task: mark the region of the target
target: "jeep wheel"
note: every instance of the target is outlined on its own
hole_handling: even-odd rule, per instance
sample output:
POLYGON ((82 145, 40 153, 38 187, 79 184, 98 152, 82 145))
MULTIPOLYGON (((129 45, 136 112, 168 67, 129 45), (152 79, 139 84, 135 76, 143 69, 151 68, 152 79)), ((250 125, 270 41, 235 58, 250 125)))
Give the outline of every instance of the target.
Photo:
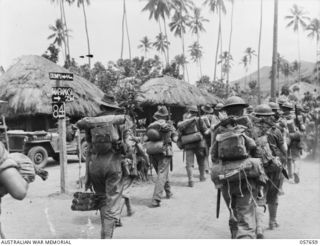
POLYGON ((85 141, 84 140, 81 144, 81 161, 84 162, 86 161, 86 159, 88 148, 88 143, 85 141))
POLYGON ((46 166, 48 159, 48 153, 46 149, 40 146, 35 146, 30 149, 28 153, 28 157, 32 160, 37 167, 42 168, 46 166))

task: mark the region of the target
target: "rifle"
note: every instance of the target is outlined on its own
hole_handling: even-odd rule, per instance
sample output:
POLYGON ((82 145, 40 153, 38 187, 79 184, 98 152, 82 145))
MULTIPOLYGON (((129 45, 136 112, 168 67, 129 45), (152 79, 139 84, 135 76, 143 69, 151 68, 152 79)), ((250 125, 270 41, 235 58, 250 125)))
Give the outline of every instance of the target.
POLYGON ((217 193, 217 197, 216 212, 216 218, 219 218, 220 210, 220 206, 221 194, 221 190, 222 189, 218 188, 217 193))
POLYGON ((297 126, 300 132, 301 130, 302 132, 302 129, 300 121, 298 117, 298 112, 297 105, 295 105, 295 123, 297 126))

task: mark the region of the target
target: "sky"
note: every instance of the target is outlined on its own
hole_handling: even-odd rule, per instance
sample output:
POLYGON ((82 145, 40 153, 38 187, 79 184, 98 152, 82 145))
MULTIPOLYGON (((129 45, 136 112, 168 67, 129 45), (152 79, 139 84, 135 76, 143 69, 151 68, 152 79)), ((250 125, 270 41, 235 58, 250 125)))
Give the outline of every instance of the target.
MULTIPOLYGON (((46 38, 52 33, 47 27, 58 19, 60 15, 58 4, 52 4, 50 0, 0 0, 0 65, 6 70, 12 65, 19 56, 33 54, 40 55, 44 53, 51 41, 46 38)), ((92 63, 99 61, 106 65, 108 61, 115 61, 120 57, 121 41, 122 0, 90 0, 90 5, 86 8, 91 47, 91 52, 94 56, 92 63)), ((245 75, 245 70, 240 62, 246 48, 251 47, 257 51, 258 46, 260 11, 260 0, 234 0, 234 22, 231 52, 234 60, 230 76, 231 81, 237 79, 245 75)), ((281 55, 289 61, 293 61, 298 58, 297 35, 290 29, 286 28, 287 20, 283 19, 288 13, 293 4, 303 7, 311 18, 320 18, 320 0, 279 0, 279 27, 278 50, 281 55)), ((147 2, 146 0, 126 0, 127 6, 127 16, 133 56, 142 56, 143 52, 137 48, 143 36, 148 36, 152 41, 159 32, 158 24, 153 20, 149 20, 149 14, 141 11, 147 2)), ((200 7, 205 18, 210 19, 205 25, 206 32, 201 34, 200 43, 203 48, 202 70, 204 75, 213 76, 215 49, 217 40, 218 22, 218 16, 209 11, 208 7, 203 5, 204 0, 194 0, 195 4, 200 7)), ((66 12, 68 28, 72 30, 70 42, 70 53, 80 65, 88 61, 78 57, 87 54, 87 47, 82 9, 74 5, 70 6, 66 5, 66 12)), ((261 55, 261 67, 270 66, 272 57, 273 23, 273 0, 263 0, 263 21, 261 55)), ((306 37, 306 32, 300 32, 301 61, 316 62, 316 42, 306 37)), ((226 0, 227 13, 222 20, 222 30, 223 50, 227 50, 229 40, 231 4, 226 0)), ((181 40, 169 33, 170 47, 170 60, 176 55, 182 53, 181 40)), ((199 77, 199 67, 189 59, 188 69, 189 73, 189 82, 194 83, 199 77)), ((187 33, 185 42, 187 47, 197 40, 195 36, 187 33)), ((256 57, 250 66, 249 72, 255 71, 257 67, 256 57)), ((128 46, 125 42, 124 58, 128 58, 128 46)), ((156 54, 156 51, 152 51, 149 56, 156 54)), ((64 61, 61 56, 60 64, 64 61)))

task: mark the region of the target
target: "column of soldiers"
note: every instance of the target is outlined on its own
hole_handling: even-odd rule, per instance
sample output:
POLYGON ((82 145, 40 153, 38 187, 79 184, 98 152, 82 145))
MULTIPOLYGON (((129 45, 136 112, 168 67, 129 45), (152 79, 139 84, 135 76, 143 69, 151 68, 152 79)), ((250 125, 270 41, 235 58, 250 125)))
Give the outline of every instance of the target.
MULTIPOLYGON (((279 225, 277 218, 279 202, 278 196, 284 193, 282 187, 284 179, 288 178, 291 182, 299 183, 299 159, 301 155, 303 146, 302 142, 304 127, 307 117, 304 117, 303 112, 289 102, 272 103, 259 105, 255 108, 251 107, 239 97, 234 96, 227 99, 224 104, 218 103, 213 110, 209 104, 201 107, 190 106, 182 121, 177 123, 177 130, 170 118, 170 114, 165 106, 160 106, 153 116, 154 120, 146 129, 145 144, 145 150, 133 133, 134 125, 134 119, 123 111, 116 102, 113 96, 107 98, 110 109, 107 114, 96 117, 87 117, 77 122, 77 127, 86 131, 86 138, 89 145, 86 162, 85 189, 92 189, 96 196, 101 198, 98 207, 101 219, 101 238, 112 238, 115 227, 122 225, 120 218, 124 204, 130 217, 134 212, 127 192, 137 174, 137 160, 139 155, 146 162, 151 162, 157 174, 150 206, 154 208, 160 207, 163 191, 168 200, 173 196, 169 179, 169 173, 173 165, 173 142, 183 151, 183 159, 186 169, 186 185, 191 188, 195 185, 193 172, 196 158, 198 166, 200 182, 204 182, 209 172, 218 192, 217 202, 222 196, 229 210, 229 223, 231 238, 264 238, 264 228, 262 221, 264 210, 268 208, 270 229, 276 229, 279 225)), ((2 171, 4 155, 1 150, 0 144, 0 184, 5 187, 11 195, 20 199, 26 194, 26 184, 21 180, 17 180, 16 195, 7 184, 14 175, 15 164, 2 171), (11 171, 13 176, 9 180, 5 175, 11 171)), ((220 204, 217 203, 217 215, 218 217, 220 204)))
MULTIPOLYGON (((254 109, 247 104, 239 97, 234 96, 227 99, 224 105, 218 102, 213 111, 209 104, 199 108, 195 105, 189 107, 181 122, 177 122, 177 130, 170 118, 170 114, 165 106, 160 106, 153 116, 154 120, 146 129, 145 148, 151 163, 157 174, 150 206, 154 208, 161 206, 162 193, 168 200, 173 196, 169 179, 169 172, 172 168, 173 162, 173 142, 183 151, 183 159, 186 168, 187 186, 194 187, 194 175, 195 159, 197 160, 200 182, 205 182, 207 173, 211 172, 211 178, 218 189, 218 194, 222 195, 230 213, 229 223, 231 238, 264 238, 262 220, 265 208, 269 210, 269 228, 274 229, 278 227, 277 216, 279 202, 278 198, 279 194, 283 194, 282 187, 284 177, 292 178, 294 182, 299 183, 299 168, 297 160, 301 153, 301 133, 303 125, 294 120, 292 112, 294 108, 289 102, 281 104, 274 103, 259 105, 254 109)), ((112 238, 115 226, 119 223, 123 202, 124 180, 131 174, 123 170, 123 161, 134 148, 130 140, 134 139, 131 131, 133 119, 123 114, 114 101, 114 112, 109 113, 112 117, 111 124, 115 129, 105 129, 111 126, 101 128, 98 123, 93 127, 83 127, 81 121, 77 124, 79 128, 85 128, 87 132, 87 140, 90 144, 87 161, 86 188, 93 186, 95 193, 106 195, 105 204, 100 208, 101 220, 101 238, 112 238), (106 135, 114 137, 112 139, 106 139, 106 135)), ((133 214, 129 197, 125 197, 127 208, 129 216, 133 214)), ((106 116, 96 117, 96 123, 107 120, 106 116)), ((145 156, 141 147, 140 152, 145 156)))

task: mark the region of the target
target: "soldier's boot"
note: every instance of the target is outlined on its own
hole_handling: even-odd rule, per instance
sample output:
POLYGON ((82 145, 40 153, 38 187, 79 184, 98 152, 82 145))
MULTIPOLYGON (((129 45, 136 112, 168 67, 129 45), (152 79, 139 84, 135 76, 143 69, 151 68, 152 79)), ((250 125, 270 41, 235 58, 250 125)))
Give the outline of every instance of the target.
POLYGON ((111 220, 109 219, 102 219, 101 237, 101 239, 111 239, 113 236, 113 234, 115 226, 115 222, 112 218, 111 220))
POLYGON ((293 167, 294 167, 293 170, 294 181, 296 184, 300 182, 299 171, 299 164, 296 162, 294 162, 293 167))
POLYGON ((278 204, 268 204, 269 216, 269 229, 272 230, 280 226, 278 225, 280 224, 278 224, 276 219, 277 213, 278 204))
POLYGON ((263 223, 264 211, 264 206, 259 206, 257 207, 256 208, 256 235, 257 239, 263 239, 264 237, 263 223))
POLYGON ((132 208, 130 198, 126 197, 123 199, 125 200, 125 204, 127 209, 127 216, 132 216, 134 214, 134 210, 132 208))
POLYGON ((199 165, 200 180, 200 182, 202 182, 206 181, 205 172, 205 165, 203 164, 204 165, 199 165))
POLYGON ((282 174, 281 175, 279 186, 279 195, 284 195, 283 185, 284 181, 284 178, 282 174))
POLYGON ((231 219, 229 221, 229 226, 231 234, 231 239, 235 239, 237 238, 237 234, 238 230, 237 222, 231 219))
POLYGON ((291 159, 288 163, 287 168, 288 166, 288 173, 289 179, 292 179, 293 177, 293 164, 291 159))
POLYGON ((193 187, 194 183, 193 182, 193 168, 191 167, 186 167, 187 174, 188 178, 188 185, 189 187, 193 187))

